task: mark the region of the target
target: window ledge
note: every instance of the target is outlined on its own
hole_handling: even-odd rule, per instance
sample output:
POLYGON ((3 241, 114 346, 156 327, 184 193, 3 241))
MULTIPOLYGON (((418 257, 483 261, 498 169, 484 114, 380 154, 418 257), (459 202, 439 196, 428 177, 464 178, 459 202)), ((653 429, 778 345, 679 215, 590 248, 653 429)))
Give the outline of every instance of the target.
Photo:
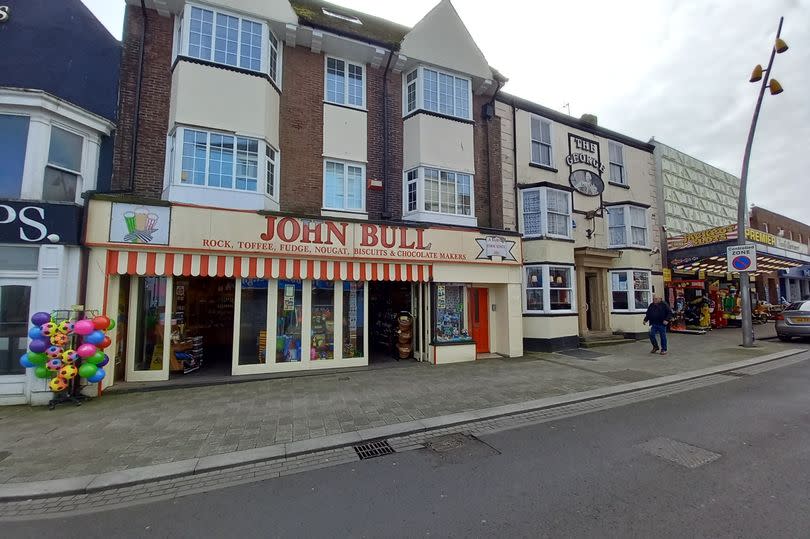
POLYGON ((466 124, 475 125, 475 121, 471 119, 464 118, 423 109, 417 109, 413 111, 404 115, 403 117, 403 121, 420 114, 446 119, 457 122, 466 124))
POLYGON ((549 236, 523 236, 523 241, 555 241, 569 243, 575 243, 576 241, 575 239, 549 236))
POLYGON ((629 190, 630 186, 625 183, 621 183, 613 181, 606 182, 610 185, 618 187, 629 190))
POLYGON ((627 310, 613 310, 612 309, 611 314, 622 315, 645 315, 646 313, 646 309, 644 310, 637 310, 633 311, 627 310))
POLYGON ((551 172, 558 173, 558 169, 551 166, 544 165, 539 163, 529 162, 529 166, 531 167, 549 171, 551 172))
POLYGON ((324 99, 323 104, 345 109, 354 110, 360 112, 367 113, 368 111, 366 107, 340 103, 331 102, 324 99))
POLYGON ((538 311, 524 311, 522 315, 524 317, 569 317, 578 316, 578 313, 575 311, 550 311, 546 312, 538 311))
POLYGON ((342 218, 353 219, 368 220, 368 215, 366 211, 362 211, 338 210, 334 209, 322 208, 321 211, 321 215, 325 217, 342 218))
POLYGON ((474 216, 469 216, 450 214, 445 214, 429 212, 417 212, 404 213, 403 219, 411 221, 453 225, 477 227, 477 218, 474 216))
POLYGON ((620 246, 609 246, 609 249, 614 250, 630 250, 647 251, 651 251, 651 247, 632 245, 622 245, 620 246))

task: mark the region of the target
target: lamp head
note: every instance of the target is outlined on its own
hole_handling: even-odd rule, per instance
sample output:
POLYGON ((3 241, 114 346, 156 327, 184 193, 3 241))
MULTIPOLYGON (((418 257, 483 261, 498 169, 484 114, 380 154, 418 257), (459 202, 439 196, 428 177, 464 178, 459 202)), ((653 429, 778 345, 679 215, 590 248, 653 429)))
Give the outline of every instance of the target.
POLYGON ((781 54, 782 53, 788 50, 788 46, 784 40, 780 38, 777 38, 775 42, 775 46, 776 52, 781 54))
POLYGON ((756 65, 752 72, 749 82, 756 82, 761 80, 763 75, 763 70, 762 66, 758 64, 759 65, 756 65))
POLYGON ((771 79, 769 84, 770 94, 773 95, 777 95, 783 92, 783 89, 780 83, 775 79, 771 79))

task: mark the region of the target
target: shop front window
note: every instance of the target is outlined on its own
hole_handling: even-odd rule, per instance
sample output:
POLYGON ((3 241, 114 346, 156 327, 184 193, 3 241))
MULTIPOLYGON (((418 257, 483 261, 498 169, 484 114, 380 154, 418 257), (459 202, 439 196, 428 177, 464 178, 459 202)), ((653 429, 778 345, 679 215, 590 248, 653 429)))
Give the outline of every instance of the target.
POLYGON ((0 287, 0 375, 22 374, 26 371, 19 363, 20 356, 25 353, 28 342, 27 334, 28 328, 28 319, 31 287, 23 285, 6 285, 0 287))
POLYGON ((277 287, 278 302, 276 315, 277 321, 276 354, 276 363, 301 361, 302 340, 303 290, 301 280, 279 280, 277 287))
POLYGON ((333 281, 314 280, 312 284, 311 331, 311 359, 318 360, 334 359, 334 301, 335 297, 333 281))
POLYGON ((168 280, 164 277, 144 277, 139 280, 137 324, 137 333, 134 371, 162 370, 163 343, 165 316, 166 296, 168 280))
POLYGON ((238 362, 241 365, 262 364, 266 363, 267 343, 267 333, 266 329, 267 319, 268 281, 263 279, 242 279, 240 317, 240 336, 238 362))
POLYGON ((617 271, 611 272, 612 311, 634 311, 641 312, 646 310, 651 301, 650 271, 617 271))
POLYGON ((343 359, 364 357, 364 332, 365 328, 364 311, 364 284, 361 282, 343 282, 343 359))
POLYGON ((465 286, 460 284, 436 284, 434 290, 434 307, 435 341, 439 343, 450 342, 471 342, 466 323, 465 308, 465 286))
POLYGON ((572 311, 574 300, 573 267, 567 266, 530 265, 525 267, 525 299, 524 312, 531 313, 542 313, 562 311, 572 311))

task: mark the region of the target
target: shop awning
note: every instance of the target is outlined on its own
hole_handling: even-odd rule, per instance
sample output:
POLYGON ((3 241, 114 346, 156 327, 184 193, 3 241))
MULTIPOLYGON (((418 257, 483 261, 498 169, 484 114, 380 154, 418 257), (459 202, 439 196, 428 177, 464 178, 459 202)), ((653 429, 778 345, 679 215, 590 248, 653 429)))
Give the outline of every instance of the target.
POLYGON ((416 281, 427 282, 432 279, 432 266, 424 264, 377 263, 248 257, 132 251, 112 251, 107 252, 107 274, 157 276, 180 276, 303 279, 363 281, 416 281))

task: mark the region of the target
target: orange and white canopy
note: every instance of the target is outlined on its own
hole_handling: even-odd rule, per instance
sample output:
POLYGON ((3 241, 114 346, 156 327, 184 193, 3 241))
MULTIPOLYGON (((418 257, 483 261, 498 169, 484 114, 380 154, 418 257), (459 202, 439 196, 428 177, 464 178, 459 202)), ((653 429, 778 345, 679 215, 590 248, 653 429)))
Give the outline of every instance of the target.
POLYGON ((110 250, 107 254, 107 273, 121 275, 227 277, 237 278, 342 280, 357 281, 414 281, 427 282, 432 279, 432 267, 425 264, 401 264, 389 262, 360 262, 270 258, 249 256, 213 255, 110 250))

